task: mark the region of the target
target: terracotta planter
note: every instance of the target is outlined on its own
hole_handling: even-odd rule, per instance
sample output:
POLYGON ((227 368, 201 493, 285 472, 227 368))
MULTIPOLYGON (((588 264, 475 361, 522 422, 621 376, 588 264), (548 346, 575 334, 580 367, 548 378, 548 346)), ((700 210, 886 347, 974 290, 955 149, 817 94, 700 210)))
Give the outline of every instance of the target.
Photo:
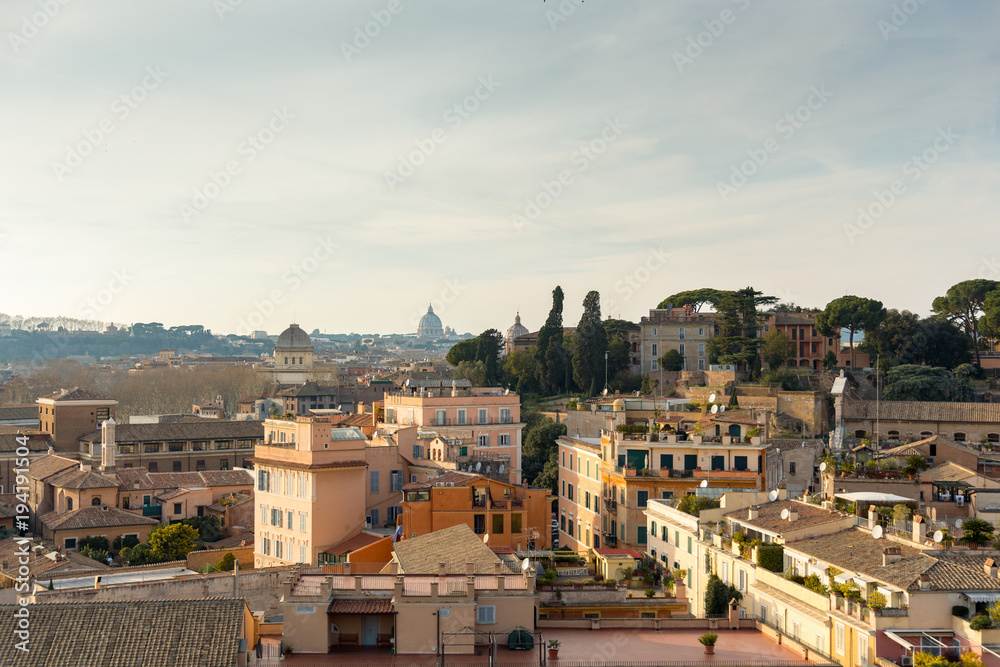
POLYGON ((705 654, 712 655, 714 654, 714 645, 712 646, 705 646, 705 654))
POLYGON ((554 660, 558 659, 558 649, 548 649, 548 657, 550 660, 554 660))

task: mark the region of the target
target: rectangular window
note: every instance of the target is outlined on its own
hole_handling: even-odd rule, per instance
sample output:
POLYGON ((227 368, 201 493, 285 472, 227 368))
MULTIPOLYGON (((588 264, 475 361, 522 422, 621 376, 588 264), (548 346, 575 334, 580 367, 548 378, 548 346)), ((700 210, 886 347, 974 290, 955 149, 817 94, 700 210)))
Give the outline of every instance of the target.
POLYGON ((650 535, 654 536, 655 537, 657 530, 657 525, 655 521, 651 521, 650 531, 650 535))
POLYGON ((458 425, 466 425, 466 409, 458 409, 457 412, 457 421, 456 419, 458 425))
POLYGON ((158 472, 158 466, 157 462, 150 462, 147 466, 147 471, 153 473, 158 472))
POLYGON ((590 463, 591 463, 589 459, 587 459, 586 462, 586 476, 590 478, 591 473, 590 468, 590 463))
POLYGON ((174 503, 173 506, 173 513, 174 515, 178 515, 182 514, 183 510, 182 507, 183 507, 182 503, 174 503))
POLYGON ((679 340, 685 340, 685 328, 683 327, 679 327, 678 332, 678 336, 679 340))
POLYGON ((589 491, 585 491, 585 506, 589 511, 591 507, 591 495, 589 491))
POLYGON ((686 347, 685 343, 680 343, 678 347, 679 354, 684 357, 686 353, 686 347))
POLYGON ((268 474, 266 470, 258 470, 258 484, 257 491, 267 491, 267 474, 268 474))
POLYGON ((642 545, 647 544, 647 528, 644 526, 638 526, 637 529, 637 544, 642 545))
POLYGON ((261 513, 261 524, 263 525, 267 525, 267 508, 266 506, 262 506, 260 507, 261 513))
POLYGON ((508 424, 512 423, 510 409, 506 408, 500 408, 500 423, 504 424, 508 424))
POLYGON ((637 507, 642 508, 647 507, 648 499, 648 491, 637 491, 637 507))
POLYGON ((699 343, 698 346, 698 356, 700 357, 704 357, 705 355, 706 347, 704 343, 699 343))
POLYGON ((306 514, 300 512, 299 517, 299 530, 305 533, 306 529, 306 514))
POLYGON ((510 434, 498 434, 498 446, 510 446, 510 434))
POLYGON ((748 456, 735 456, 733 460, 733 466, 735 470, 740 471, 746 471, 748 466, 748 456))
POLYGON ((293 511, 289 510, 287 512, 287 524, 288 529, 292 530, 294 523, 293 518, 294 516, 293 511))
POLYGON ((478 411, 478 424, 487 424, 487 417, 488 411, 484 408, 480 408, 478 411))
POLYGON ((220 463, 220 470, 229 470, 229 461, 227 460, 221 460, 220 463))
POLYGON ((178 472, 178 473, 182 471, 182 462, 180 461, 174 461, 173 464, 173 472, 178 472))
POLYGON ((840 655, 845 655, 845 630, 844 626, 840 624, 835 624, 835 650, 840 655))
POLYGON ((722 560, 721 565, 721 577, 722 582, 728 584, 728 562, 722 560))
POLYGON ((573 501, 574 497, 574 493, 573 486, 572 484, 568 484, 567 487, 567 498, 569 501, 573 501))
POLYGON ((673 454, 660 454, 660 469, 673 469, 673 454))
POLYGON ((376 494, 379 493, 379 471, 370 471, 370 493, 376 494))
POLYGON ((379 517, 380 513, 378 509, 372 509, 370 512, 370 519, 372 527, 377 527, 379 524, 379 517))
POLYGON ((746 574, 745 570, 739 569, 737 579, 738 584, 737 587, 739 591, 744 592, 746 591, 746 574))
POLYGON ((522 531, 522 514, 511 514, 511 534, 520 534, 522 531))
POLYGON ((279 540, 275 540, 275 558, 282 558, 282 549, 283 543, 279 540))
POLYGON ((702 371, 705 370, 705 360, 703 359, 699 359, 698 362, 698 370, 702 371))
POLYGON ((792 461, 793 462, 789 462, 789 474, 794 476, 796 473, 796 462, 792 461))
POLYGON ((693 554, 693 545, 692 538, 691 536, 687 536, 687 551, 689 554, 693 554))
POLYGON ((865 667, 869 664, 868 657, 868 635, 864 634, 858 634, 858 645, 857 666, 865 667))
POLYGON ((282 527, 282 513, 280 509, 274 508, 271 511, 271 524, 277 527, 282 527))
POLYGON ((390 473, 390 491, 394 492, 396 491, 400 491, 402 486, 403 474, 403 470, 391 470, 390 473))
POLYGON ((658 355, 658 344, 654 343, 651 346, 651 353, 653 357, 657 357, 658 355))
POLYGON ((492 518, 492 534, 504 534, 504 514, 494 514, 492 518))
POLYGON ((696 454, 692 455, 684 455, 684 470, 693 470, 698 467, 697 462, 697 455, 696 454))
POLYGON ((478 439, 478 447, 488 447, 490 443, 490 438, 489 434, 479 434, 478 439))
POLYGON ((674 542, 675 546, 679 547, 680 545, 679 532, 675 530, 674 537, 674 542))
POLYGON ((413 445, 413 459, 423 459, 423 445, 413 445))
POLYGON ((486 518, 485 514, 474 514, 474 532, 481 535, 486 533, 486 518))
POLYGON ((303 545, 299 545, 299 563, 306 563, 306 547, 303 545))
POLYGON ((440 410, 436 410, 435 423, 437 425, 446 425, 446 410, 440 410))
POLYGON ((476 620, 477 624, 496 624, 495 613, 495 605, 477 605, 477 618, 476 620))
POLYGON ((77 548, 77 538, 66 538, 64 541, 64 546, 66 550, 75 549, 77 548))

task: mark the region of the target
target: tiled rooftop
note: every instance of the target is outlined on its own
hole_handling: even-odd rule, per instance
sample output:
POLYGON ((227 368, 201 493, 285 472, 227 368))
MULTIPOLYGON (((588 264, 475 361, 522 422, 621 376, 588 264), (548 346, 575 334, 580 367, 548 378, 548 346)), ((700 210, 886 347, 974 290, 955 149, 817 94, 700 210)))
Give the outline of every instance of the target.
POLYGON ((730 519, 735 520, 752 527, 779 534, 792 530, 798 530, 845 519, 843 515, 812 504, 789 500, 766 503, 756 507, 759 515, 754 519, 748 519, 750 508, 744 508, 729 512, 725 516, 730 519), (798 515, 795 521, 780 518, 782 511, 786 509, 798 515))
POLYGON ((50 512, 39 517, 42 523, 50 530, 71 530, 125 526, 158 525, 160 521, 150 517, 146 517, 110 506, 92 506, 66 512, 50 512))

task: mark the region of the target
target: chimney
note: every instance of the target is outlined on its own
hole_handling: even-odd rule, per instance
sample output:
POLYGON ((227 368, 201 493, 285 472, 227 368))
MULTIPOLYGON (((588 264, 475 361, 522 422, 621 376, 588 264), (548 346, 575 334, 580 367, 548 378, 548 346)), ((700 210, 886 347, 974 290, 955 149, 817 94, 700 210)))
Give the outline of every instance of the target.
POLYGON ((116 422, 112 419, 108 419, 102 423, 101 471, 113 472, 115 468, 115 452, 116 448, 115 435, 116 422))
POLYGON ((94 589, 100 589, 101 587, 101 576, 95 576, 94 581, 94 589))
POLYGON ((754 520, 758 518, 758 509, 755 507, 750 507, 748 511, 748 520, 754 520))
POLYGON ((926 525, 924 524, 920 515, 915 515, 913 519, 913 533, 912 538, 915 543, 919 544, 923 544, 926 538, 926 525))
POLYGON ((887 566, 898 561, 902 560, 901 548, 897 547, 888 547, 883 550, 883 566, 887 566))
POLYGON ((466 562, 466 575, 471 576, 475 575, 475 562, 466 562))
POLYGON ((791 509, 789 512, 788 520, 789 522, 793 522, 797 520, 798 516, 797 510, 791 509))
POLYGON ((234 564, 233 572, 234 576, 234 598, 239 598, 239 561, 235 559, 234 564))
POLYGON ((996 578, 998 575, 998 567, 995 560, 992 558, 988 558, 985 562, 984 569, 986 574, 992 577, 996 578))
POLYGON ((501 563, 497 562, 499 563, 495 563, 494 570, 494 574, 498 576, 501 574, 501 563))
POLYGON ((438 570, 438 575, 441 576, 445 576, 446 574, 446 564, 442 562, 443 563, 439 563, 438 570))
POLYGON ((930 590, 930 579, 928 574, 924 573, 919 576, 919 586, 920 590, 930 590))
POLYGON ((356 410, 357 414, 366 414, 365 409, 365 404, 363 401, 359 401, 356 410))

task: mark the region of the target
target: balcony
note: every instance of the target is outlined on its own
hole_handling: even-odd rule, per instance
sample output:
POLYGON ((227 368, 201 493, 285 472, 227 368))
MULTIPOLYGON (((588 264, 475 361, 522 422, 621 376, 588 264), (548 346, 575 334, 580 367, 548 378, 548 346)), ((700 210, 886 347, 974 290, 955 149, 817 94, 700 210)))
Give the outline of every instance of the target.
POLYGON ((617 505, 616 499, 604 497, 604 510, 607 512, 612 512, 616 511, 617 505))
POLYGON ((760 476, 758 472, 750 470, 738 470, 733 469, 729 470, 710 470, 712 471, 703 470, 685 471, 692 473, 693 478, 702 479, 742 479, 753 480, 760 476))
POLYGON ((146 517, 159 518, 162 516, 162 505, 142 505, 142 516, 146 517))

